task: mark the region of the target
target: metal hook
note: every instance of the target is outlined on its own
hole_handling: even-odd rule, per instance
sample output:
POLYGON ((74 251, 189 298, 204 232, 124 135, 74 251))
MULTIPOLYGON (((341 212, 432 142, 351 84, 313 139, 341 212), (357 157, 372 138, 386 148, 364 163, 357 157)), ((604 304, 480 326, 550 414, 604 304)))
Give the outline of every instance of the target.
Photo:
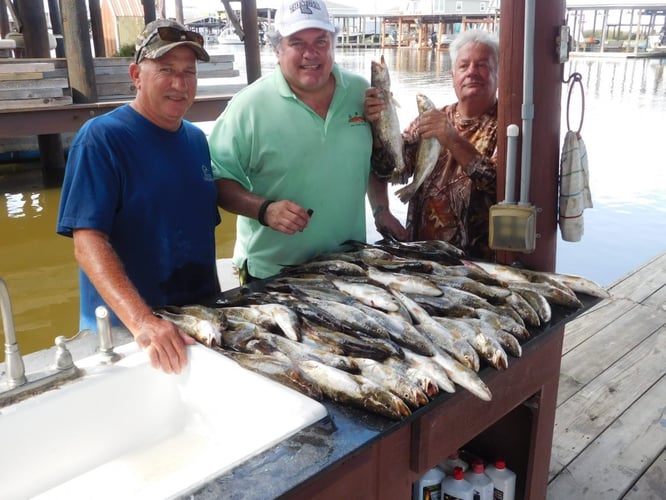
POLYGON ((573 72, 566 80, 562 79, 562 83, 569 84, 567 99, 567 111, 566 109, 567 128, 570 132, 572 130, 570 124, 570 105, 572 93, 576 83, 579 84, 581 96, 581 113, 579 125, 576 131, 578 137, 583 125, 585 110, 585 100, 584 91, 582 83, 582 75, 577 72, 573 72))

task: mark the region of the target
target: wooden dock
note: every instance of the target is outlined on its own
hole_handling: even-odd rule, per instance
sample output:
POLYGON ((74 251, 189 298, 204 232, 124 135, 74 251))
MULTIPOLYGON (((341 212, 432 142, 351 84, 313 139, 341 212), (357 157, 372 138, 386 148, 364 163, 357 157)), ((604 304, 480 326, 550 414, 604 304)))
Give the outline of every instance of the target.
POLYGON ((601 302, 567 325, 565 331, 552 452, 549 474, 548 499, 626 499, 631 500, 666 499, 666 252, 626 276, 608 288, 612 297, 601 302))

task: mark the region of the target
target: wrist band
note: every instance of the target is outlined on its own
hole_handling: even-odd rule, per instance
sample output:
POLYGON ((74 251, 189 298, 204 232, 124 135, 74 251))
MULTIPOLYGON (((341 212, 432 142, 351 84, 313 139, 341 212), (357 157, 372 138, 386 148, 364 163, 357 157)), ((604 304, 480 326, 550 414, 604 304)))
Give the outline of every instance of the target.
POLYGON ((261 205, 258 212, 257 219, 260 224, 264 226, 268 226, 268 224, 265 219, 266 212, 269 205, 275 201, 275 200, 266 199, 261 205))

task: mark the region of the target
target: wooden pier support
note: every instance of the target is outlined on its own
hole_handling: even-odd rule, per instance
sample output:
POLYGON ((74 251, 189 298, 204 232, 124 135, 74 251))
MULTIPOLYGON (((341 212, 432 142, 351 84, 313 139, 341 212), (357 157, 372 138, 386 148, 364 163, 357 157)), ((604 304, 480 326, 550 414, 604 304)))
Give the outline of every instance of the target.
POLYGON ((256 4, 256 0, 243 0, 241 3, 241 13, 243 29, 245 34, 244 42, 246 63, 247 83, 249 84, 261 77, 260 50, 259 43, 258 22, 256 4))
MULTIPOLYGON (((18 0, 18 9, 22 24, 25 47, 25 52, 28 57, 50 57, 50 48, 43 0, 18 0)), ((38 138, 41 164, 46 181, 56 182, 64 175, 65 157, 62 141, 60 134, 39 135, 38 138)))
POLYGON ((89 33, 85 0, 72 0, 62 3, 62 11, 63 25, 65 33, 65 46, 68 75, 72 93, 73 103, 91 103, 97 101, 97 94, 92 51, 89 41, 89 33), (84 43, 85 39, 89 43, 84 43))
MULTIPOLYGON (((498 260, 503 263, 520 262, 528 268, 553 272, 556 262, 558 191, 562 78, 562 67, 557 58, 555 39, 560 25, 564 24, 565 0, 535 0, 534 54, 538 54, 534 61, 535 84, 533 90, 534 115, 531 151, 531 181, 528 201, 537 208, 536 229, 537 234, 536 249, 533 253, 498 252, 498 260)), ((498 130, 498 145, 497 192, 504 194, 506 173, 506 127, 510 124, 522 125, 523 84, 524 18, 525 0, 505 0, 502 4, 502 14, 500 20, 500 44, 498 130)), ((519 173, 522 168, 519 156, 517 163, 517 188, 515 192, 519 192, 519 173)))

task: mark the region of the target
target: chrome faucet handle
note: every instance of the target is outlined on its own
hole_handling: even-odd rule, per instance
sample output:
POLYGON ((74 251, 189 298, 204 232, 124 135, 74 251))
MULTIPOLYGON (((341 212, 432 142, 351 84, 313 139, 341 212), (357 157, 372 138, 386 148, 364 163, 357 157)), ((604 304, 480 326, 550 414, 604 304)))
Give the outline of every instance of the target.
POLYGON ((62 371, 70 369, 74 366, 72 356, 66 345, 67 339, 63 336, 59 336, 55 338, 56 351, 55 358, 55 366, 57 369, 62 371))
POLYGON ((95 310, 95 313, 97 321, 97 327, 99 338, 99 350, 103 358, 103 364, 112 364, 119 360, 121 356, 114 352, 114 348, 109 313, 106 307, 102 306, 98 306, 95 310))

